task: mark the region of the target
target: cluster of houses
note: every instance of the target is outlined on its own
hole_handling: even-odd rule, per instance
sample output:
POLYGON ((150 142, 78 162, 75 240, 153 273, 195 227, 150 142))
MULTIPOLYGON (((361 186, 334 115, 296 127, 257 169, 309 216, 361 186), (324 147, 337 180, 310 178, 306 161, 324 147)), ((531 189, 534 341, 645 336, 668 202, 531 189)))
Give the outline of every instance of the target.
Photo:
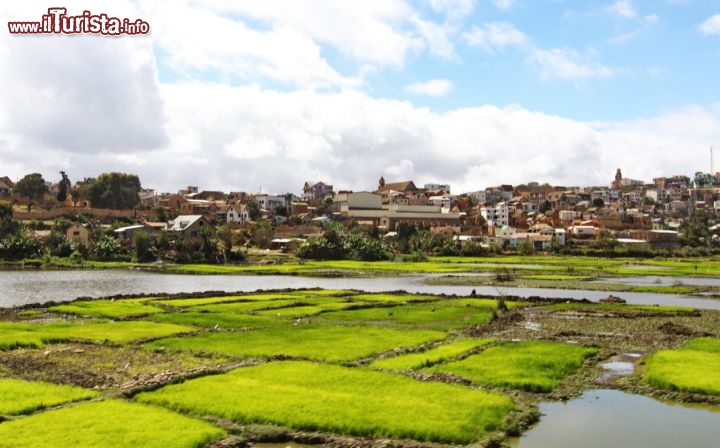
MULTIPOLYGON (((720 175, 697 173, 693 179, 683 175, 656 178, 650 183, 624 178, 619 168, 608 187, 567 187, 533 183, 515 186, 501 185, 459 195, 453 194, 448 184, 428 184, 418 187, 413 181, 387 182, 381 177, 374 191, 335 191, 333 185, 320 181, 304 182, 301 197, 291 193, 280 195, 262 193, 250 194, 242 192, 201 191, 196 187, 189 187, 176 193, 156 194, 155 190, 143 190, 140 194, 141 208, 147 210, 164 209, 169 215, 178 217, 162 223, 147 222, 115 230, 121 238, 130 238, 133 232, 141 228, 155 230, 162 228, 192 238, 204 229, 214 232, 214 224, 229 223, 244 226, 253 226, 253 218, 270 220, 281 227, 291 217, 293 225, 304 224, 309 227, 318 222, 331 219, 376 227, 383 233, 392 233, 401 221, 437 231, 450 231, 463 241, 477 239, 483 243, 514 247, 529 241, 535 249, 544 250, 556 245, 563 246, 569 238, 580 241, 591 240, 601 233, 611 235, 623 244, 647 244, 653 247, 671 248, 679 246, 678 231, 684 220, 696 209, 714 213, 720 211, 720 175)), ((0 197, 12 195, 12 181, 4 176, 0 181, 0 197)), ((74 227, 67 236, 76 239, 84 232, 74 227)))

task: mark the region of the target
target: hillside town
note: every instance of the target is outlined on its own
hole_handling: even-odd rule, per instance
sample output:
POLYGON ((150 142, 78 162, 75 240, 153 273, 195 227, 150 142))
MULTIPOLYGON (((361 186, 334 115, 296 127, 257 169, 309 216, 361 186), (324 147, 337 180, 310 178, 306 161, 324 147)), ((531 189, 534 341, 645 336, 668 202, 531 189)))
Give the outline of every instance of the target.
MULTIPOLYGON (((712 221, 720 207, 720 174, 695 173, 694 179, 684 175, 654 178, 651 183, 624 177, 620 168, 605 186, 581 187, 530 183, 518 185, 498 185, 460 194, 453 193, 449 184, 429 183, 417 186, 413 180, 387 181, 381 176, 375 185, 365 191, 343 190, 321 180, 307 180, 298 191, 279 194, 203 190, 196 186, 189 186, 171 194, 140 187, 138 176, 107 172, 98 178, 71 183, 64 171, 59 183, 46 182, 37 172, 15 182, 6 176, 0 178, 0 202, 12 206, 12 217, 32 232, 25 236, 34 240, 36 249, 44 247, 47 238, 65 237, 69 253, 73 243, 88 247, 102 238, 112 238, 121 247, 133 247, 135 234, 142 233, 153 249, 145 258, 157 258, 158 240, 198 241, 198 249, 211 239, 217 240, 220 227, 227 235, 222 240, 226 255, 232 255, 231 247, 255 247, 287 250, 324 234, 330 223, 343 230, 360 227, 389 242, 410 230, 421 230, 428 235, 443 235, 457 249, 470 244, 479 251, 557 252, 571 248, 626 248, 632 253, 678 250, 682 248, 710 249, 720 245, 720 225, 712 221), (108 201, 129 178, 129 185, 122 186, 125 200, 108 201), (98 180, 114 178, 103 192, 98 180), (43 181, 33 190, 26 185, 39 178, 43 181)), ((410 252, 414 248, 394 245, 395 252, 410 252)), ((160 241, 169 248, 173 243, 160 241)))

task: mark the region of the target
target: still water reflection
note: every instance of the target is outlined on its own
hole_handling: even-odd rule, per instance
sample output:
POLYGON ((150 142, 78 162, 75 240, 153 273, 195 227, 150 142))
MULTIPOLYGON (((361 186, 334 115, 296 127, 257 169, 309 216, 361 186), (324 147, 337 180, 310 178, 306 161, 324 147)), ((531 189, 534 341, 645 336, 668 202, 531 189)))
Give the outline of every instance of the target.
POLYGON ((614 390, 590 390, 574 401, 540 404, 541 422, 520 438, 512 441, 512 446, 519 448, 556 448, 571 447, 594 448, 623 447, 683 448, 701 448, 717 446, 720 440, 720 408, 707 406, 689 407, 661 402, 650 398, 614 390))
MULTIPOLYGON (((17 271, 0 271, 0 308, 51 301, 68 301, 80 297, 98 297, 121 294, 173 293, 207 291, 253 291, 261 289, 308 288, 318 287, 332 289, 355 289, 373 292, 402 290, 419 293, 468 295, 473 288, 478 294, 487 296, 510 295, 526 297, 531 296, 597 300, 607 297, 608 293, 599 291, 483 286, 460 286, 426 285, 424 280, 435 275, 396 276, 363 278, 330 278, 269 275, 265 276, 243 275, 179 275, 130 270, 74 270, 68 271, 21 270, 17 271)), ((703 309, 720 309, 720 300, 696 298, 665 294, 635 293, 620 293, 630 303, 688 306, 703 309)))

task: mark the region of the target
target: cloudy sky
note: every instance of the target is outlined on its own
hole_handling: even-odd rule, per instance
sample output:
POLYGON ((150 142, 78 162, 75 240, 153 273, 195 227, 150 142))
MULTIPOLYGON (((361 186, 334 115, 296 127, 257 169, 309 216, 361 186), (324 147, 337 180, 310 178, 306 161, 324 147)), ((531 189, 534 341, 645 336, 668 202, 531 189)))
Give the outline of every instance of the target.
POLYGON ((138 173, 144 186, 172 192, 193 184, 201 189, 298 193, 306 179, 325 180, 339 189, 373 190, 381 174, 388 182, 412 179, 416 184, 449 183, 456 194, 503 183, 546 182, 565 185, 609 185, 618 167, 626 177, 649 181, 654 177, 710 171, 710 147, 716 147, 715 170, 720 171, 720 0, 240 0, 76 1, 50 2, 33 0, 0 4, 0 153, 0 174, 16 179, 36 171, 56 182, 64 169, 73 181, 111 171, 138 173), (57 35, 12 35, 6 22, 39 20, 50 6, 66 6, 69 14, 94 13, 149 22, 152 31, 147 36, 57 35))

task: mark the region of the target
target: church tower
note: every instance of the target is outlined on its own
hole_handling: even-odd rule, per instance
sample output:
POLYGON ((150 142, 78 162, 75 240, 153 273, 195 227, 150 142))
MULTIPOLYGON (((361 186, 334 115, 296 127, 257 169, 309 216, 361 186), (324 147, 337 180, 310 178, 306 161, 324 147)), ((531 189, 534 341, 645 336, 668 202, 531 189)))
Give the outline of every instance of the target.
POLYGON ((622 184, 622 175, 621 170, 622 169, 618 168, 615 175, 615 179, 612 183, 612 188, 614 189, 618 189, 622 184))

